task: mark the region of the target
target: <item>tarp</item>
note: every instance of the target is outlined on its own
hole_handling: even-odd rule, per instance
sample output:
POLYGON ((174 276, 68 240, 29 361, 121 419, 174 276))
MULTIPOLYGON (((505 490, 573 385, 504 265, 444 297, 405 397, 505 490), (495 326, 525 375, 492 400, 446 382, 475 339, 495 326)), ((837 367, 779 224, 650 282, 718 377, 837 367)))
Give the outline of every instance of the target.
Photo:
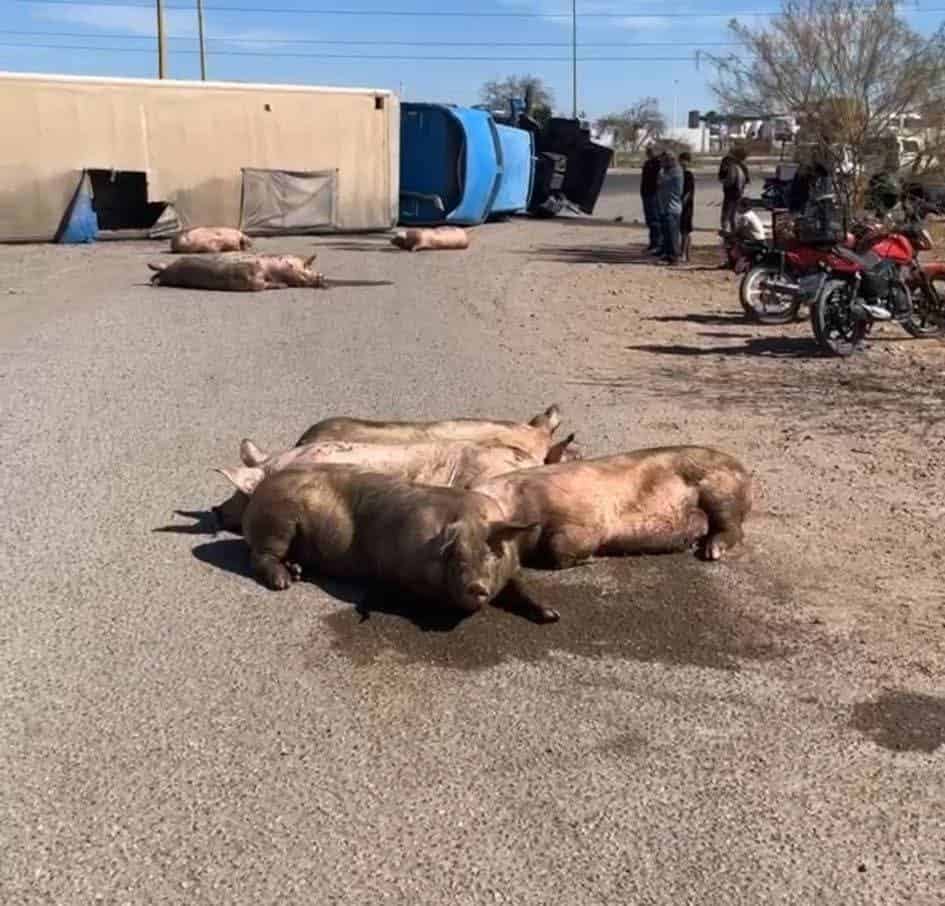
POLYGON ((315 232, 334 226, 336 171, 296 172, 247 168, 243 170, 243 187, 240 229, 250 235, 273 235, 315 232))
POLYGON ((62 225, 56 237, 56 241, 63 244, 79 244, 93 242, 97 237, 99 225, 95 211, 92 204, 92 187, 88 173, 83 171, 74 195, 63 219, 62 225))

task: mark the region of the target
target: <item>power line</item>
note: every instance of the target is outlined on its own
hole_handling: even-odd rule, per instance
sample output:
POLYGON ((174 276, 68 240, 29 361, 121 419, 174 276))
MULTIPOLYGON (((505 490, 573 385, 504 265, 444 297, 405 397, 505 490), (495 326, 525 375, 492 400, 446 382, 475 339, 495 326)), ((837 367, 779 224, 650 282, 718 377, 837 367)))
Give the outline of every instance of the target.
MULTIPOLYGON (((454 18, 497 18, 546 20, 551 19, 572 20, 572 12, 554 13, 441 10, 412 10, 385 8, 367 10, 343 8, 267 8, 225 5, 204 6, 205 11, 232 13, 275 15, 305 15, 361 17, 454 18)), ((578 19, 616 20, 649 19, 717 18, 724 19, 778 15, 783 10, 773 8, 750 10, 663 11, 658 9, 645 12, 634 11, 616 12, 590 12, 577 14, 578 19)), ((108 3, 103 0, 18 0, 26 5, 39 5, 152 9, 152 4, 123 0, 108 3)), ((929 8, 900 4, 899 11, 905 15, 921 15, 945 13, 945 7, 929 8)), ((193 12, 193 6, 165 5, 165 10, 193 12)), ((863 9, 869 8, 870 4, 863 3, 863 9)))
MULTIPOLYGON (((372 40, 352 40, 242 37, 238 35, 208 36, 206 41, 231 42, 244 44, 360 46, 477 47, 523 47, 546 48, 571 48, 571 42, 491 42, 372 40)), ((136 35, 112 33, 64 32, 0 30, 0 36, 42 37, 99 40, 135 40, 155 41, 155 35, 136 35)), ((740 42, 693 42, 667 41, 663 42, 581 42, 580 46, 602 48, 641 47, 717 47, 740 46, 740 42)), ((196 35, 165 35, 169 40, 196 41, 196 35)))
MULTIPOLYGON (((282 15, 311 15, 334 16, 434 18, 498 18, 546 20, 551 19, 572 20, 572 12, 548 13, 500 11, 422 10, 412 10, 385 8, 367 10, 344 8, 265 8, 227 5, 204 5, 204 11, 282 15)), ((599 19, 603 20, 669 18, 733 18, 739 16, 765 16, 778 14, 780 9, 691 12, 654 10, 649 12, 600 12, 578 13, 577 19, 599 19)), ((32 5, 85 6, 150 9, 152 5, 124 0, 117 2, 104 2, 100 0, 20 0, 21 3, 32 5)), ((167 11, 193 11, 191 6, 165 5, 167 11)))
MULTIPOLYGON (((270 53, 262 51, 242 51, 208 50, 208 55, 221 56, 283 58, 301 58, 317 60, 408 61, 420 63, 434 61, 495 62, 571 62, 573 57, 547 57, 437 56, 395 55, 324 54, 284 52, 270 53)), ((1 47, 11 47, 104 52, 151 53, 153 48, 133 47, 113 47, 12 42, 0 42, 1 47)), ((680 57, 579 57, 578 62, 586 63, 607 62, 694 62, 695 55, 680 57)), ((198 54, 200 50, 182 49, 170 49, 171 54, 198 54)))
MULTIPOLYGON (((452 18, 483 18, 549 20, 572 20, 572 12, 549 12, 543 13, 502 11, 416 10, 384 8, 367 10, 343 8, 266 8, 226 5, 204 6, 205 11, 215 12, 278 15, 309 15, 351 17, 452 18)), ((598 12, 577 13, 577 19, 610 20, 708 18, 730 19, 740 17, 757 17, 781 14, 781 9, 681 11, 666 11, 657 9, 652 11, 598 12)), ((18 0, 29 5, 39 5, 152 9, 152 4, 122 0, 118 2, 105 2, 101 0, 18 0)), ((944 13, 945 7, 929 8, 900 4, 899 11, 905 15, 922 15, 944 13)), ((165 5, 167 11, 193 11, 191 6, 165 5)), ((870 4, 863 3, 863 9, 869 8, 870 4)))

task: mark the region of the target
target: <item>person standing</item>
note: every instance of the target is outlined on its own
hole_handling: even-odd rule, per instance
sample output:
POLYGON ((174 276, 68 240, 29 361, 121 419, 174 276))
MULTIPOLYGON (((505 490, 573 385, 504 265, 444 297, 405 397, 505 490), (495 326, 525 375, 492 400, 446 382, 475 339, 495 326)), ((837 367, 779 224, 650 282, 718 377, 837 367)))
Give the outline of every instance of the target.
POLYGON ((642 168, 640 190, 645 222, 649 230, 649 245, 647 251, 653 253, 659 252, 662 248, 659 205, 658 198, 659 179, 661 166, 660 159, 652 145, 646 147, 645 156, 645 161, 642 168))
POLYGON ((743 196, 750 179, 746 162, 747 154, 743 147, 736 147, 723 158, 721 162, 718 176, 723 188, 723 200, 721 216, 721 229, 726 232, 735 233, 735 219, 739 202, 743 196))
POLYGON ((680 249, 680 221, 682 212, 683 172, 673 153, 665 150, 661 156, 661 168, 658 195, 662 219, 661 223, 663 236, 662 259, 664 263, 674 266, 679 263, 680 249))
POLYGON ((683 151, 678 158, 683 170, 682 210, 680 219, 681 253, 682 260, 688 263, 690 258, 691 236, 693 229, 694 199, 694 176, 691 169, 691 154, 683 151))

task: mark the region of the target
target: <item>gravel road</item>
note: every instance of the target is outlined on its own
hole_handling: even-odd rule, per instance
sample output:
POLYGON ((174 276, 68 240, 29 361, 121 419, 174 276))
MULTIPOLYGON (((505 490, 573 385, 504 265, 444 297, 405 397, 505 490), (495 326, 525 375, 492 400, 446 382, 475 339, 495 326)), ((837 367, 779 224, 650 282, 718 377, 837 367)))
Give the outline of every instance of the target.
MULTIPOLYGON (((712 270, 711 232, 693 268, 671 274, 642 262, 640 229, 580 219, 499 224, 478 230, 468 253, 405 254, 372 237, 319 240, 319 262, 334 286, 248 296, 149 288, 146 262, 164 254, 157 243, 105 243, 86 248, 0 247, 0 577, 0 902, 7 904, 517 904, 940 904, 945 882, 945 602, 941 586, 945 407, 943 346, 880 334, 868 354, 840 364, 813 357, 807 325, 762 331, 740 320, 730 277, 712 270), (709 442, 734 452, 755 471, 761 490, 744 557, 713 566, 683 555, 604 562, 559 574, 528 573, 527 586, 563 613, 559 625, 540 627, 493 609, 455 626, 386 592, 312 580, 275 595, 252 580, 242 539, 212 533, 206 510, 229 493, 213 467, 235 463, 242 436, 271 447, 292 442, 311 422, 331 414, 416 418, 460 415, 527 418, 555 400, 590 455, 660 443, 709 442)), ((307 251, 311 240, 261 241, 264 250, 307 251)), ((616 190, 601 204, 604 217, 620 214, 616 190)))

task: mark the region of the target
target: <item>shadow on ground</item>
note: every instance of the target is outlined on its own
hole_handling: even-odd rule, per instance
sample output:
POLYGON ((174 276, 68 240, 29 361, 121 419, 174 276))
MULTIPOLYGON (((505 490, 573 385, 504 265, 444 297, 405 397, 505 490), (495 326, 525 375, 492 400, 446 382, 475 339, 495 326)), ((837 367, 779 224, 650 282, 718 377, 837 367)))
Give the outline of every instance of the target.
POLYGON ((390 243, 390 238, 385 239, 372 242, 367 240, 359 241, 344 241, 327 243, 322 247, 327 250, 353 252, 376 252, 404 254, 403 250, 395 246, 390 243))
MULTIPOLYGON (((665 267, 659 262, 659 257, 648 254, 646 245, 642 243, 636 243, 629 245, 597 245, 563 246, 547 245, 520 252, 534 260, 572 264, 600 264, 629 265, 645 267, 665 267)), ((718 271, 718 252, 714 249, 703 247, 692 248, 690 263, 679 265, 677 269, 665 268, 670 272, 677 270, 682 273, 689 271, 718 271)))
POLYGON ((897 690, 888 690, 874 700, 859 703, 853 707, 851 726, 874 741, 878 745, 894 751, 906 751, 932 753, 945 744, 945 699, 912 692, 897 690))
MULTIPOLYGON (((510 660, 538 661, 560 652, 587 657, 606 657, 737 670, 740 659, 766 659, 786 654, 784 643, 776 639, 773 627, 721 591, 742 580, 754 586, 753 572, 744 562, 711 566, 685 554, 599 562, 567 572, 545 573, 526 571, 521 580, 523 593, 561 612, 561 622, 538 626, 495 607, 449 625, 438 620, 426 625, 418 618, 417 604, 405 612, 404 599, 388 590, 377 588, 368 608, 340 608, 322 619, 332 638, 332 647, 360 666, 386 659, 466 670, 484 669, 510 660)), ((784 594, 783 589, 771 592, 776 599, 784 594)), ((752 598, 757 600, 759 589, 752 587, 752 598)))
POLYGON ((740 346, 708 348, 678 344, 633 346, 665 359, 680 358, 680 365, 656 364, 647 368, 644 382, 636 372, 621 374, 598 372, 572 379, 568 383, 626 392, 635 397, 642 393, 662 399, 667 397, 685 399, 687 406, 700 406, 712 411, 743 412, 779 419, 791 425, 803 422, 807 429, 841 435, 868 435, 878 432, 917 431, 927 438, 945 428, 945 388, 939 376, 940 366, 911 362, 891 363, 874 351, 845 360, 817 356, 810 351, 811 339, 774 336, 750 339, 740 346))
POLYGON ((330 278, 325 278, 325 289, 353 287, 351 288, 369 287, 367 288, 393 286, 394 282, 385 280, 349 280, 330 278))
POLYGON ((743 313, 723 314, 712 314, 692 313, 683 315, 648 316, 640 319, 642 321, 649 321, 663 323, 689 323, 710 326, 719 326, 740 325, 755 328, 759 326, 749 322, 743 313))
MULTIPOLYGON (((773 358, 816 358, 822 355, 815 341, 811 338, 801 337, 772 336, 759 338, 747 338, 744 343, 734 346, 713 346, 709 347, 683 344, 645 344, 627 347, 628 349, 656 354, 693 357, 746 356, 773 358)), ((713 338, 731 338, 733 334, 718 334, 706 332, 700 335, 713 338)))

